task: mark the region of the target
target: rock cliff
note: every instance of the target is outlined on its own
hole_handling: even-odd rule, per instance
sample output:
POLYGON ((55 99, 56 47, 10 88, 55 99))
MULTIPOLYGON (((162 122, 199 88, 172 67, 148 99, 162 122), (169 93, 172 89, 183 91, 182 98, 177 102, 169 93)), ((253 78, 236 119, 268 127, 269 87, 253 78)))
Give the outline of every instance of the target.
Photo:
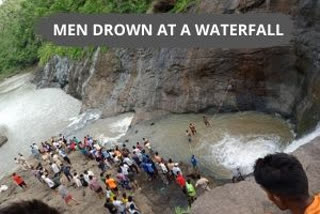
POLYGON ((9 139, 5 136, 1 136, 0 134, 0 147, 4 145, 8 140, 9 139))
POLYGON ((150 118, 169 112, 180 113, 210 111, 236 111, 253 110, 271 113, 277 113, 296 122, 299 133, 310 130, 320 118, 319 103, 319 61, 319 12, 319 2, 315 0, 280 0, 276 1, 254 0, 202 0, 198 5, 190 9, 191 12, 206 13, 279 12, 292 15, 296 23, 295 38, 289 46, 260 49, 243 49, 239 50, 225 49, 111 49, 106 53, 96 52, 94 56, 80 62, 76 62, 60 57, 54 57, 39 73, 37 81, 39 87, 62 87, 69 93, 83 101, 82 111, 98 107, 103 113, 104 117, 124 112, 133 111, 137 113, 136 120, 150 118))
MULTIPOLYGON (((198 198, 192 206, 192 214, 226 214, 224 213, 233 214, 262 214, 266 213, 279 214, 290 213, 288 212, 282 212, 275 207, 268 199, 266 194, 255 182, 252 176, 245 181, 235 184, 227 184, 223 186, 217 187, 210 192, 206 193, 198 198)), ((307 173, 309 181, 310 194, 315 194, 319 192, 320 186, 319 176, 320 172, 320 159, 319 155, 320 149, 320 138, 318 138, 307 145, 303 146, 293 153, 302 163, 307 173)))

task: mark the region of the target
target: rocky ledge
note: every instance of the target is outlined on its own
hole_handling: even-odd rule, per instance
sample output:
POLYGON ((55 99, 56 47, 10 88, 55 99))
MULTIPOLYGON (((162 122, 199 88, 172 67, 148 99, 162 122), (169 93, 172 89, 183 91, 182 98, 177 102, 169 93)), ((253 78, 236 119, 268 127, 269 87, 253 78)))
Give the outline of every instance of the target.
MULTIPOLYGON (((282 212, 275 207, 268 199, 266 194, 255 182, 253 176, 246 179, 248 180, 235 184, 227 184, 213 189, 212 191, 200 196, 197 201, 193 204, 192 211, 193 214, 226 214, 224 213, 233 214, 262 214, 267 213, 278 214, 289 213, 287 212, 282 212)), ((307 173, 309 181, 310 193, 315 194, 319 192, 320 186, 320 181, 319 177, 320 173, 320 138, 317 138, 310 143, 301 147, 293 153, 302 163, 307 173)))
POLYGON ((9 139, 5 136, 1 136, 0 134, 0 147, 2 147, 8 140, 9 139))

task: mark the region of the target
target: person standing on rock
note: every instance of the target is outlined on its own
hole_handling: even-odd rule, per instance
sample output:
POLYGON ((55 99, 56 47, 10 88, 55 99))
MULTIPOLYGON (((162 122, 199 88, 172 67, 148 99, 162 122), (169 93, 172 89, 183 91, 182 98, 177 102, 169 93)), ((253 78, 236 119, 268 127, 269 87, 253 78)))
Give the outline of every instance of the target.
POLYGON ((186 183, 186 189, 188 197, 189 206, 191 206, 191 205, 196 199, 196 191, 190 179, 188 179, 186 183))
POLYGON ((146 151, 149 151, 150 153, 154 152, 152 150, 151 144, 149 140, 145 138, 143 138, 144 147, 148 150, 146 151))
POLYGON ((113 191, 115 193, 119 192, 118 191, 118 189, 116 181, 108 174, 107 176, 106 174, 106 178, 105 182, 109 189, 113 191))
POLYGON ((183 174, 181 169, 180 168, 178 163, 175 163, 173 168, 172 169, 173 175, 176 176, 178 175, 179 172, 181 175, 183 174))
POLYGON ((29 164, 21 153, 18 153, 18 160, 20 163, 20 164, 26 168, 30 169, 31 168, 30 164, 29 164))
POLYGON ((281 210, 290 210, 292 214, 320 214, 320 193, 312 197, 309 193, 308 179, 302 165, 296 157, 284 153, 270 154, 263 158, 259 158, 256 162, 254 168, 254 176, 256 181, 267 194, 269 199, 281 210))
POLYGON ((99 199, 102 199, 104 195, 103 190, 99 183, 98 182, 97 178, 94 177, 90 175, 89 178, 89 188, 93 191, 98 195, 99 199))
POLYGON ((59 151, 59 155, 69 164, 71 165, 71 162, 69 158, 64 150, 60 149, 59 151))
POLYGON ((23 189, 26 189, 27 188, 27 184, 25 183, 24 179, 15 173, 13 173, 12 176, 13 181, 19 186, 23 189))
POLYGON ((19 160, 16 158, 14 158, 15 163, 21 167, 25 172, 27 169, 25 166, 21 164, 19 160))
POLYGON ((31 153, 34 158, 38 160, 40 160, 40 155, 38 147, 37 148, 36 144, 32 144, 31 147, 31 153))
POLYGON ((62 172, 63 172, 65 176, 68 180, 70 182, 72 181, 70 180, 74 178, 73 177, 70 170, 71 170, 71 167, 69 166, 64 166, 63 163, 60 167, 62 172))
POLYGON ((72 201, 76 202, 76 206, 77 205, 80 203, 75 199, 74 199, 72 195, 69 192, 63 182, 60 186, 59 184, 58 191, 59 195, 61 196, 64 201, 66 205, 70 206, 70 202, 72 201))
POLYGON ((203 121, 206 127, 211 127, 211 125, 207 117, 205 116, 203 116, 203 121))
POLYGON ((106 202, 104 205, 105 209, 106 207, 110 213, 111 214, 115 214, 117 213, 117 209, 109 197, 108 199, 107 197, 106 202))
POLYGON ((46 174, 43 174, 41 177, 48 186, 49 188, 53 190, 59 186, 53 182, 46 174))
POLYGON ((116 213, 121 214, 126 214, 126 208, 124 203, 120 200, 119 201, 115 195, 114 199, 113 204, 117 209, 118 212, 116 213))
POLYGON ((190 123, 189 126, 190 132, 191 130, 192 135, 195 135, 197 132, 195 125, 192 123, 190 123))
POLYGON ((196 155, 192 155, 191 159, 191 163, 194 169, 196 169, 198 165, 198 161, 195 156, 196 155))
POLYGON ((54 174, 54 178, 55 177, 60 174, 61 170, 61 168, 55 163, 50 163, 51 170, 52 170, 54 174))
POLYGON ((176 182, 182 190, 184 190, 186 185, 186 183, 185 179, 181 173, 179 172, 178 171, 176 178, 176 182))

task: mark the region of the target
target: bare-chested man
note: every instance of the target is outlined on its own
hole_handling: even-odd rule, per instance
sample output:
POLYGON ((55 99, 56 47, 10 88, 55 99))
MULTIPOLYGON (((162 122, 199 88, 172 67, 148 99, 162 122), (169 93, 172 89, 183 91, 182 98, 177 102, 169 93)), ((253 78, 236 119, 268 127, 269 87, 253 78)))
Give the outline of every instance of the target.
POLYGON ((203 121, 206 126, 207 127, 211 127, 211 125, 207 117, 205 116, 203 116, 203 121))
POLYGON ((195 125, 192 123, 190 123, 189 126, 190 132, 191 130, 192 135, 195 135, 197 133, 195 125))

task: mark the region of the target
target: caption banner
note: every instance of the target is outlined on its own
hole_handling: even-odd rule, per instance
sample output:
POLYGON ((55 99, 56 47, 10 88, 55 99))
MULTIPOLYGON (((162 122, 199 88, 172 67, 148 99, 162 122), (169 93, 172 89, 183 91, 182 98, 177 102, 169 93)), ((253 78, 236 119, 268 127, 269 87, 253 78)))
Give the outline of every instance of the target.
POLYGON ((192 14, 138 14, 117 14, 95 15, 73 14, 58 14, 48 17, 42 18, 36 26, 36 30, 39 35, 45 39, 59 45, 70 46, 77 46, 82 47, 92 45, 104 45, 110 47, 141 48, 150 47, 160 48, 165 47, 169 48, 173 47, 184 48, 257 48, 288 45, 292 39, 293 23, 290 17, 282 14, 270 14, 221 15, 202 14, 200 15, 192 14))

